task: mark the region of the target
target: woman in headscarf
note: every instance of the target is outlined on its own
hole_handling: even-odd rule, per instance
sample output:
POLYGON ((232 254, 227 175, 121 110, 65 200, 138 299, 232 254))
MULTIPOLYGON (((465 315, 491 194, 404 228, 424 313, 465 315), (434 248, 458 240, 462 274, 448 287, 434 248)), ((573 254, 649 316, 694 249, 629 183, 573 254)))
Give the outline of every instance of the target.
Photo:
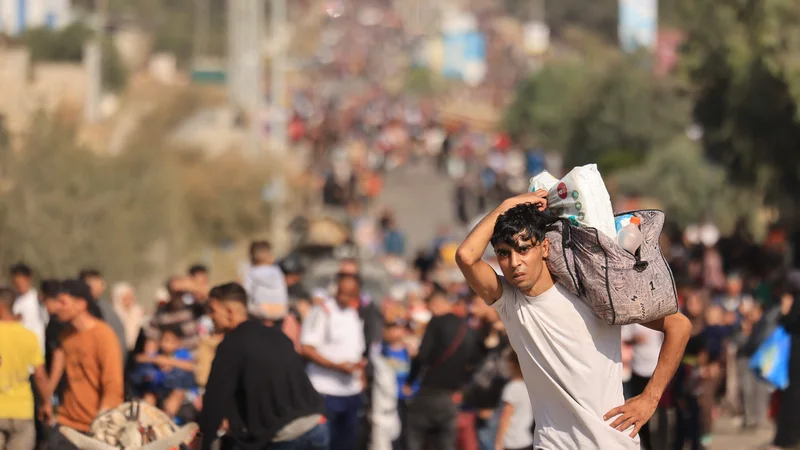
POLYGON ((125 333, 125 344, 129 350, 133 350, 135 346, 142 324, 144 316, 143 310, 136 300, 135 292, 133 288, 129 283, 122 282, 115 284, 112 288, 112 303, 117 314, 122 322, 125 333))

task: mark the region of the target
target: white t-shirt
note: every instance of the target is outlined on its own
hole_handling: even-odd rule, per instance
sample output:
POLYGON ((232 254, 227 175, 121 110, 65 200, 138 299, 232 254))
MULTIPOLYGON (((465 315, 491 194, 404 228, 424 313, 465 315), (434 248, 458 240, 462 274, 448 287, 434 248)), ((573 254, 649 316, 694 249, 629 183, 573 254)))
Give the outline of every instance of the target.
POLYGON ((27 329, 33 332, 36 336, 42 351, 45 351, 45 323, 44 312, 40 305, 37 291, 34 289, 29 289, 26 293, 16 298, 12 307, 12 314, 21 316, 21 324, 27 329))
POLYGON ((663 333, 646 327, 640 324, 622 326, 622 337, 623 341, 633 341, 632 350, 631 368, 632 372, 638 376, 646 378, 652 377, 657 364, 664 337, 663 333))
POLYGON ((518 356, 533 408, 536 425, 533 448, 549 450, 576 450, 639 449, 639 438, 629 438, 630 431, 621 432, 609 427, 613 419, 604 422, 603 417, 611 409, 624 404, 622 385, 621 338, 620 326, 609 326, 594 314, 591 308, 558 284, 537 297, 527 297, 501 277, 503 295, 494 304, 507 330, 510 342, 518 356))
POLYGON ((531 402, 531 398, 528 394, 527 388, 523 380, 511 380, 504 388, 502 395, 502 401, 513 406, 513 411, 510 421, 509 426, 503 439, 504 448, 509 449, 519 449, 528 447, 532 445, 534 440, 531 431, 534 419, 531 402))
MULTIPOLYGON (((364 357, 365 349, 364 326, 356 310, 352 308, 341 309, 335 300, 327 300, 323 307, 314 307, 303 323, 300 340, 302 344, 314 347, 319 354, 334 363, 357 363, 364 357)), ((313 386, 320 394, 334 396, 350 396, 360 394, 363 390, 361 378, 358 374, 350 375, 322 367, 310 362, 307 367, 307 373, 313 386)))

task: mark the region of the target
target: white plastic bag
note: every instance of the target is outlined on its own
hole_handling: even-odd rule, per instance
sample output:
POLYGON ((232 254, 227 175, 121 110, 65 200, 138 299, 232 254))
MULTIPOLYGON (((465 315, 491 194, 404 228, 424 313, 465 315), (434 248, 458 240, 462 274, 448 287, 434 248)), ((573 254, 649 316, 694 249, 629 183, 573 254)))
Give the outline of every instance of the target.
POLYGON ((558 184, 559 180, 557 179, 547 171, 543 171, 530 179, 529 192, 534 192, 538 190, 544 190, 548 191, 548 192, 558 184))
POLYGON ((556 180, 553 176, 545 171, 532 178, 529 190, 534 191, 540 189, 548 189, 548 206, 555 215, 568 219, 577 225, 595 228, 612 239, 616 238, 616 227, 610 197, 595 163, 583 166, 576 167, 560 180, 556 180))

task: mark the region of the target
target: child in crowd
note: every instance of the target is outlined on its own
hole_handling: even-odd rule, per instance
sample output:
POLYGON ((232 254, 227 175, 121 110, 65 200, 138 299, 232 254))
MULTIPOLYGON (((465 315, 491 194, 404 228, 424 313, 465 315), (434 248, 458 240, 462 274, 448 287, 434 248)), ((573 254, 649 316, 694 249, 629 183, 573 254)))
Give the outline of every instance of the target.
MULTIPOLYGON (((411 361, 414 356, 410 350, 406 341, 406 337, 408 333, 407 323, 401 319, 397 319, 387 323, 384 329, 384 338, 382 348, 382 354, 388 366, 392 368, 396 375, 398 390, 397 396, 398 400, 397 404, 398 414, 402 424, 405 420, 406 412, 406 403, 410 397, 412 397, 418 388, 418 383, 413 387, 411 391, 404 390, 409 373, 410 373, 411 361)), ((395 450, 403 448, 403 441, 404 435, 403 433, 393 446, 395 450)))
POLYGON ((531 402, 523 377, 517 354, 512 350, 508 356, 509 371, 511 375, 511 379, 504 389, 502 395, 503 404, 495 441, 495 450, 533 450, 533 429, 534 417, 531 402))
POLYGON ((191 399, 195 391, 194 363, 191 353, 186 349, 180 347, 180 334, 176 329, 166 328, 161 330, 158 353, 144 356, 131 376, 132 382, 144 401, 161 408, 171 417, 176 417, 184 402, 191 399))

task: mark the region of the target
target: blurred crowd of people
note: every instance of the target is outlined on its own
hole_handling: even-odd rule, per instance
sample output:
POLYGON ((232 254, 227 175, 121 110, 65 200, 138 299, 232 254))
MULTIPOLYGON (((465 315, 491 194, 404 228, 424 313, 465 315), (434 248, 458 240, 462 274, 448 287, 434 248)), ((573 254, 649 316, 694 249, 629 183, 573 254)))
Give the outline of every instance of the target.
MULTIPOLYGON (((275 262, 269 243, 260 240, 251 244, 250 267, 237 285, 249 316, 266 327, 282 330, 324 405, 325 418, 330 449, 389 449, 456 448, 460 450, 532 448, 533 416, 518 365, 497 312, 469 290, 453 263, 455 239, 443 235, 395 274, 389 293, 380 298, 361 277, 362 261, 343 258, 329 287, 310 291, 304 282, 305 266, 292 257, 275 262)), ((70 280, 43 279, 24 263, 10 267, 11 288, 0 288, 0 422, 1 448, 32 449, 37 439, 49 442, 48 448, 73 448, 63 435, 46 427, 55 416, 57 424, 86 432, 97 413, 135 397, 161 408, 179 423, 199 420, 217 348, 226 336, 215 316, 215 295, 206 266, 194 265, 183 275, 170 277, 154 311, 147 313, 137 300, 135 288, 126 283, 114 284, 109 293, 101 271, 88 268, 70 280)), ((744 432, 777 425, 774 445, 788 449, 800 442, 796 345, 792 362, 792 382, 787 390, 778 392, 749 369, 749 359, 779 323, 796 336, 800 320, 794 299, 800 289, 800 280, 786 276, 785 240, 771 234, 766 245, 757 245, 743 236, 718 239, 711 230, 703 229, 662 235, 662 247, 675 273, 682 308, 695 327, 680 368, 651 423, 641 431, 643 449, 710 447, 714 422, 721 415, 737 417, 744 432)), ((623 361, 628 374, 624 388, 628 398, 640 394, 652 374, 660 346, 661 334, 634 324, 623 328, 623 361)), ((397 231, 385 226, 380 253, 399 256, 397 231)), ((236 437, 229 423, 220 428, 236 437)), ((309 423, 304 432, 314 430, 319 421, 309 423)))

